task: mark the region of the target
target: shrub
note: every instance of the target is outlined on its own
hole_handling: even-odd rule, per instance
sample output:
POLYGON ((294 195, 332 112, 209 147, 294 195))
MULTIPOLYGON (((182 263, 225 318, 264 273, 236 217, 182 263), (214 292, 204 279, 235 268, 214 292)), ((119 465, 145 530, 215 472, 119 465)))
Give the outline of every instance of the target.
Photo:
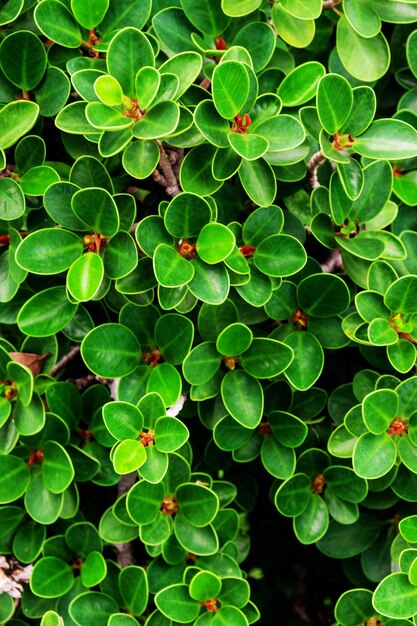
POLYGON ((139 622, 151 626, 247 626, 252 623, 330 623, 334 618, 339 626, 406 626, 417 613, 417 379, 415 373, 417 334, 417 0, 39 0, 5 0, 0 7, 0 554, 0 622, 12 626, 128 626, 139 622), (315 578, 317 599, 305 588, 315 578))

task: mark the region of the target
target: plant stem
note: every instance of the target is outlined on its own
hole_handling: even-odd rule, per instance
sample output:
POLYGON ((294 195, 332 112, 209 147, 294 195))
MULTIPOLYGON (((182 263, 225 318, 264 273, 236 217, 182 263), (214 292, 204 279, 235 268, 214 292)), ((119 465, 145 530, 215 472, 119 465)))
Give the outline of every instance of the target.
POLYGON ((326 158, 321 150, 313 155, 310 159, 307 164, 307 168, 310 173, 310 186, 314 189, 320 186, 320 183, 318 179, 318 168, 326 162, 326 158))
POLYGON ((322 271, 326 273, 333 273, 336 271, 344 271, 342 262, 341 255, 339 248, 331 251, 328 257, 325 262, 321 264, 322 271))
MULTIPOLYGON (((131 540, 129 542, 113 544, 117 553, 117 564, 122 568, 134 564, 133 549, 131 540)), ((137 480, 137 473, 134 474, 122 476, 119 482, 117 493, 118 498, 127 493, 137 480)))
POLYGON ((54 376, 70 362, 73 358, 79 354, 80 350, 80 346, 76 345, 71 348, 70 351, 59 360, 54 367, 51 372, 51 376, 54 376))
POLYGON ((174 172, 172 164, 163 146, 161 141, 157 140, 157 144, 159 148, 160 154, 159 166, 162 169, 163 175, 157 170, 154 171, 153 176, 155 181, 166 187, 166 194, 172 197, 178 195, 181 191, 177 178, 174 172))
POLYGON ((332 9, 338 5, 341 4, 342 0, 323 0, 323 4, 322 7, 323 11, 325 10, 332 9))

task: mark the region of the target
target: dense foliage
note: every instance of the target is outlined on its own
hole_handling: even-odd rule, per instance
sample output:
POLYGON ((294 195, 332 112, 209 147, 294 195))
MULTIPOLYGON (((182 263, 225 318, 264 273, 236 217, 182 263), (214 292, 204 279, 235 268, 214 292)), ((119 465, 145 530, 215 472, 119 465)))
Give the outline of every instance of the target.
POLYGON ((261 623, 407 626, 417 622, 417 244, 417 0, 1 0, 0 13, 0 623, 15 626, 177 626, 245 626, 261 623))

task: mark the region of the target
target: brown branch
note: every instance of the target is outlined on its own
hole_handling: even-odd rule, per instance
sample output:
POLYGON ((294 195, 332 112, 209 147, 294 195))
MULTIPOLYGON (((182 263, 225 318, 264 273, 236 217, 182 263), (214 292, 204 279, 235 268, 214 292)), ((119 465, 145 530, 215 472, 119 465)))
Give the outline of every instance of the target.
POLYGON ((307 163, 307 168, 310 173, 310 186, 314 189, 320 186, 320 183, 318 179, 318 170, 320 166, 326 162, 326 158, 321 150, 313 155, 307 163))
MULTIPOLYGON (((117 564, 122 568, 134 564, 133 548, 131 540, 129 542, 113 544, 117 554, 117 564)), ((130 490, 136 481, 137 477, 137 473, 130 475, 124 475, 119 482, 117 494, 119 498, 130 490)))
POLYGON ((325 262, 321 264, 321 267, 324 273, 333 273, 337 271, 344 271, 343 265, 342 263, 341 254, 339 249, 334 249, 336 250, 332 250, 325 262))
POLYGON ((167 195, 173 197, 181 193, 177 177, 174 172, 171 161, 163 146, 161 141, 157 140, 157 144, 159 148, 160 154, 159 166, 162 170, 162 174, 157 170, 154 171, 153 176, 154 180, 166 188, 167 195))
POLYGON ((341 4, 342 0, 323 0, 322 10, 324 11, 325 10, 332 9, 338 5, 341 4))
POLYGON ((80 350, 80 346, 76 345, 78 346, 73 346, 70 351, 59 360, 54 367, 51 372, 51 376, 54 376, 70 362, 73 358, 79 354, 80 350))

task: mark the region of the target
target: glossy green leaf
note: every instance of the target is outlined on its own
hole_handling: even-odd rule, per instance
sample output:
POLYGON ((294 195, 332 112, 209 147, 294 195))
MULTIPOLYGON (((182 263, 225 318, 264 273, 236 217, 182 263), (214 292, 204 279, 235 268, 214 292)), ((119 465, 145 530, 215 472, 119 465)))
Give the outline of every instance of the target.
POLYGON ((353 29, 345 17, 343 17, 338 21, 337 34, 337 49, 341 62, 349 73, 356 78, 365 82, 369 82, 380 79, 387 71, 390 61, 390 50, 387 41, 382 33, 379 33, 373 37, 369 38, 363 37, 353 29), (367 58, 368 62, 364 64, 360 59, 367 58))
POLYGON ((140 358, 140 347, 134 334, 126 327, 120 324, 111 323, 107 323, 96 327, 85 336, 81 345, 81 354, 87 366, 97 375, 106 378, 113 378, 125 376, 129 374, 134 370, 138 363, 140 358))
POLYGON ((30 477, 29 469, 22 459, 12 455, 2 455, 0 458, 1 479, 0 480, 0 503, 6 503, 11 502, 21 497, 25 492, 28 486, 30 477))
POLYGON ((42 464, 42 472, 46 488, 53 493, 61 493, 68 488, 74 477, 74 469, 70 458, 64 447, 55 441, 49 441, 44 445, 43 450, 44 456, 42 464))
POLYGON ((51 336, 63 329, 73 318, 77 310, 77 305, 69 302, 66 293, 65 287, 58 287, 49 288, 39 292, 30 298, 21 308, 18 315, 17 322, 21 331, 33 337, 44 337, 51 336))
POLYGON ((204 199, 192 193, 183 193, 177 195, 170 203, 164 216, 164 223, 167 230, 170 234, 177 238, 187 238, 197 236, 200 231, 211 219, 211 211, 209 203, 204 199))
POLYGON ((213 73, 212 85, 213 99, 216 109, 223 118, 230 119, 234 118, 239 113, 247 98, 249 93, 249 77, 244 65, 234 61, 226 61, 218 65, 213 73))
POLYGON ((342 128, 348 117, 351 111, 353 103, 353 94, 351 86, 345 78, 336 74, 328 74, 321 78, 317 90, 317 111, 321 124, 328 134, 332 135, 342 128))
POLYGON ((85 0, 71 0, 71 9, 78 23, 85 28, 89 29, 93 29, 100 24, 106 13, 109 5, 109 0, 88 0, 86 3, 85 0))
POLYGON ((194 266, 176 250, 172 246, 162 243, 157 246, 154 255, 153 264, 155 275, 159 283, 164 287, 172 288, 187 284, 193 279, 194 273, 194 266))
POLYGON ((202 527, 206 526, 212 522, 218 511, 219 503, 217 495, 207 487, 199 484, 189 483, 184 483, 177 488, 176 493, 176 498, 178 502, 180 512, 187 522, 196 527, 202 527))
POLYGON ((92 299, 100 287, 104 274, 103 260, 98 254, 92 253, 87 253, 78 258, 71 266, 68 272, 67 279, 67 285, 69 291, 75 300, 82 301, 87 301, 92 299))
POLYGON ((36 103, 26 100, 19 100, 6 104, 0 111, 0 149, 3 150, 13 145, 16 141, 30 130, 37 120, 39 112, 39 107, 36 103))
POLYGON ((280 2, 273 5, 272 15, 272 19, 279 36, 288 44, 297 48, 303 48, 308 46, 313 40, 315 33, 315 23, 313 19, 300 19, 289 13, 280 2))
POLYGON ((324 362, 324 358, 322 348, 316 337, 307 331, 302 332, 296 331, 290 334, 284 339, 284 343, 294 351, 294 358, 284 372, 290 383, 300 390, 305 390, 310 388, 321 374, 324 362))
POLYGON ((135 78, 136 74, 141 67, 148 66, 154 66, 154 56, 151 45, 145 34, 136 28, 130 28, 126 27, 120 29, 112 39, 108 49, 106 60, 109 74, 117 79, 122 88, 124 94, 130 98, 134 98, 136 94, 135 85, 135 78))
POLYGON ((128 474, 138 469, 146 460, 146 451, 141 441, 134 439, 125 439, 118 444, 114 451, 113 458, 112 458, 115 471, 119 474, 128 474))
POLYGON ((32 90, 38 85, 42 78, 46 67, 46 54, 44 46, 38 36, 27 30, 20 30, 11 34, 3 40, 0 46, 0 66, 7 79, 22 90, 32 90))
POLYGON ((409 582, 407 574, 400 572, 396 572, 388 576, 379 584, 374 593, 373 602, 375 609, 379 612, 389 617, 396 618, 409 618, 417 612, 417 594, 416 587, 409 582))
POLYGON ((76 21, 67 7, 57 0, 44 0, 37 5, 34 15, 35 21, 39 29, 46 37, 62 46, 70 48, 77 48, 81 45, 82 37, 78 25, 76 21))
POLYGON ((378 478, 384 475, 391 469, 395 462, 396 456, 396 447, 392 438, 385 433, 377 435, 370 433, 366 433, 358 439, 353 452, 353 466, 356 473, 363 478, 378 478))
POLYGON ((200 611, 200 603, 193 599, 189 593, 188 586, 184 584, 174 584, 163 589, 156 594, 155 598, 155 602, 161 613, 169 618, 174 620, 179 623, 187 623, 196 619, 200 611))
POLYGON ((221 390, 223 401, 227 409, 234 419, 246 428, 255 428, 261 421, 263 410, 264 397, 262 388, 259 382, 249 374, 241 370, 234 370, 227 373, 222 380, 221 386, 221 390))
POLYGON ((73 573, 69 565, 62 560, 52 556, 46 556, 39 560, 36 564, 33 570, 30 581, 30 585, 32 592, 41 597, 53 598, 61 596, 68 592, 73 583, 73 573))
POLYGON ((82 241, 78 236, 71 232, 63 229, 51 228, 46 228, 32 233, 21 242, 16 252, 16 259, 19 265, 28 271, 38 274, 57 274, 69 268, 74 261, 79 257, 82 251, 82 241))

